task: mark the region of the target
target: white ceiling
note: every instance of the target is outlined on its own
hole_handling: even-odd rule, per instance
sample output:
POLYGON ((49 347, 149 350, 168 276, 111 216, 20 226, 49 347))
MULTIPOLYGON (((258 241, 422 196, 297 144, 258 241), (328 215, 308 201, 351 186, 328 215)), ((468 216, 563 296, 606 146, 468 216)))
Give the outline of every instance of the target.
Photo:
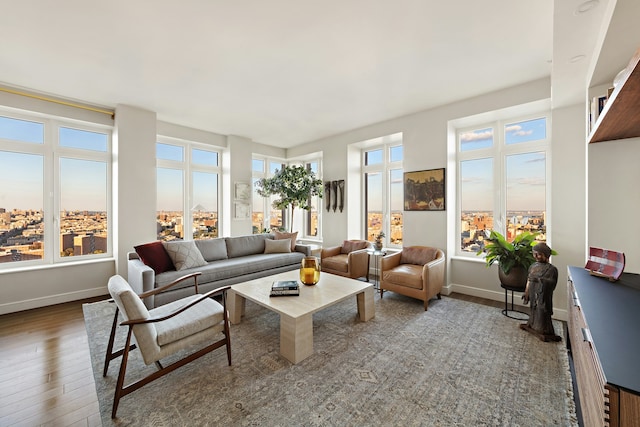
POLYGON ((223 134, 241 135, 257 142, 286 148, 378 122, 551 75, 552 69, 563 82, 562 88, 553 94, 566 102, 579 102, 584 85, 584 75, 594 41, 593 29, 580 21, 574 11, 583 0, 555 0, 564 6, 554 9, 554 0, 466 0, 452 1, 430 0, 115 0, 105 1, 69 0, 0 0, 0 83, 111 108, 123 103, 157 112, 159 120, 223 134), (579 54, 587 55, 586 60, 571 64, 568 59, 579 54), (554 52, 554 38, 568 41, 554 52))

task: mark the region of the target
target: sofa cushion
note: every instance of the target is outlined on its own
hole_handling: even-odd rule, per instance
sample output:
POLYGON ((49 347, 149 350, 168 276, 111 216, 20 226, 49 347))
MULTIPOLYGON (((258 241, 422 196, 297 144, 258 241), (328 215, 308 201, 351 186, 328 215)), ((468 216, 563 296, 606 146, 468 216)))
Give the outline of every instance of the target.
POLYGON ((175 267, 178 271, 206 265, 207 263, 193 241, 175 241, 173 242, 162 242, 166 250, 172 260, 175 267))
POLYGON ((265 245, 264 241, 267 239, 271 239, 271 236, 266 234, 257 234, 255 235, 232 237, 225 238, 227 249, 227 254, 228 258, 233 258, 264 253, 265 245))
POLYGON ((385 282, 416 289, 422 289, 423 285, 422 274, 423 267, 418 265, 410 264, 400 264, 400 265, 390 270, 383 272, 383 279, 385 282))
POLYGON ((227 250, 226 243, 224 238, 215 238, 213 239, 203 239, 195 240, 196 247, 198 248, 206 262, 209 262, 223 259, 227 259, 227 250))
POLYGON ((357 250, 366 249, 370 245, 368 241, 360 240, 344 240, 342 245, 341 252, 343 254, 347 254, 353 251, 357 250))
POLYGON ((438 249, 431 247, 416 246, 412 247, 403 247, 402 252, 400 263, 403 264, 408 264, 423 265, 435 259, 438 249))
POLYGON ((265 243, 265 247, 264 254, 281 253, 287 253, 291 252, 290 239, 276 240, 267 239, 263 242, 265 243))
POLYGON ((175 270, 175 268, 172 260, 165 249, 161 241, 153 242, 141 245, 135 246, 134 249, 144 264, 152 268, 157 275, 166 271, 175 270))
POLYGON ((298 232, 289 233, 277 231, 278 230, 274 231, 274 238, 275 240, 279 240, 290 239, 291 248, 291 252, 295 250, 296 241, 298 233, 298 232))

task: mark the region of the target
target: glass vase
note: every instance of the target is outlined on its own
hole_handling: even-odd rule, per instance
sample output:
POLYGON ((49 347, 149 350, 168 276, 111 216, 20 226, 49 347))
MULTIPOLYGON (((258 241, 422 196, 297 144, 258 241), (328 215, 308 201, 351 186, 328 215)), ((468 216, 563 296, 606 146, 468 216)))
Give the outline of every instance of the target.
POLYGON ((301 262, 300 275, 300 281, 305 285, 314 285, 319 282, 320 274, 320 260, 316 257, 312 256, 308 256, 303 258, 301 262))

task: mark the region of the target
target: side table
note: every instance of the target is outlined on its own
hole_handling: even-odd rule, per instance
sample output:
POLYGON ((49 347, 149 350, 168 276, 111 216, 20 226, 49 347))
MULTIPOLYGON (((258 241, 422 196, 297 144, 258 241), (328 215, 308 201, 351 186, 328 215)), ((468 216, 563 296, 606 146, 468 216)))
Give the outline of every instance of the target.
POLYGON ((380 258, 385 256, 387 254, 387 250, 385 248, 379 249, 381 250, 371 248, 367 251, 369 255, 373 257, 374 263, 374 273, 375 271, 374 281, 373 285, 374 289, 379 290, 380 276, 380 267, 379 262, 380 258))

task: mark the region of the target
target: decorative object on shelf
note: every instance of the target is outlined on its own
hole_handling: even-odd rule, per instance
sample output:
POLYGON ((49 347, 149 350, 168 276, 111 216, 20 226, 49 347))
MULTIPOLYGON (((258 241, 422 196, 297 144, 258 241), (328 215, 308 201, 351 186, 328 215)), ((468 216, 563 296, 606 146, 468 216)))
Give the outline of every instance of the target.
POLYGON ((331 207, 331 181, 326 181, 324 184, 324 189, 325 205, 327 212, 329 212, 331 207))
POLYGON ((556 267, 549 262, 550 257, 553 251, 546 243, 540 242, 533 247, 533 256, 536 262, 528 268, 528 275, 526 287, 523 297, 523 301, 530 304, 530 313, 529 318, 526 324, 520 324, 520 328, 535 335, 541 340, 545 342, 554 342, 561 341, 561 337, 556 334, 554 328, 552 319, 553 309, 553 293, 557 285, 558 271, 556 267))
POLYGON ((256 183, 258 194, 263 197, 269 197, 273 195, 279 196, 279 198, 273 201, 272 206, 277 209, 283 210, 291 208, 289 226, 291 232, 293 225, 293 214, 296 207, 306 210, 310 210, 311 206, 310 202, 313 196, 319 196, 321 199, 323 195, 322 181, 316 177, 315 172, 302 166, 296 165, 291 166, 284 166, 281 170, 277 170, 272 177, 259 179, 256 183))
POLYGON ((445 168, 410 172, 404 172, 404 211, 445 211, 445 168))
POLYGON ((378 251, 382 250, 383 246, 383 242, 382 240, 385 236, 385 234, 382 230, 380 233, 375 236, 374 244, 374 248, 378 251))
POLYGON ((611 281, 617 281, 623 273, 625 266, 625 257, 624 253, 602 248, 590 247, 589 254, 589 258, 584 268, 589 271, 591 275, 607 278, 611 281))
POLYGON ((320 266, 320 261, 317 257, 313 256, 308 256, 303 258, 301 262, 300 275, 300 280, 303 284, 311 286, 317 284, 319 280, 320 276, 321 267, 320 266))
POLYGON ((344 191, 345 181, 343 180, 339 180, 338 183, 338 187, 339 201, 338 205, 340 212, 343 212, 344 204, 344 191))
POLYGON ((339 181, 335 180, 331 182, 332 194, 332 206, 333 212, 335 212, 337 207, 338 192, 337 191, 338 186, 338 182, 339 181))

